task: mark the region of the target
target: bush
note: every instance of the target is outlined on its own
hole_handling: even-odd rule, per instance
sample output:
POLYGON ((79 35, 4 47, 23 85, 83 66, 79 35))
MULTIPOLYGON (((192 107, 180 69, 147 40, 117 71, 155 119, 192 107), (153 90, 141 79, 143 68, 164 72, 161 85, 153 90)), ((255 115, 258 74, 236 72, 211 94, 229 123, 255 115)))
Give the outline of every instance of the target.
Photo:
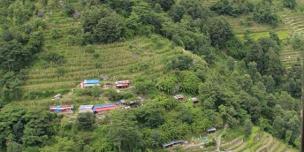
POLYGON ((215 19, 211 19, 208 26, 208 32, 210 36, 211 42, 211 43, 214 47, 223 48, 227 45, 225 44, 234 37, 234 35, 231 28, 230 24, 223 18, 213 18, 215 19))
POLYGON ((268 24, 274 26, 276 26, 279 22, 279 16, 274 12, 272 7, 271 6, 272 4, 265 2, 263 2, 256 6, 255 10, 254 11, 253 18, 257 23, 268 24))
POLYGON ((99 87, 94 87, 90 88, 82 89, 77 89, 74 91, 77 96, 89 96, 96 97, 100 97, 100 96, 102 93, 102 89, 99 87))
POLYGON ((166 66, 168 68, 166 69, 173 70, 186 70, 190 69, 193 65, 193 59, 191 57, 187 56, 179 56, 177 57, 176 57, 169 61, 166 66))
POLYGON ((47 55, 42 56, 42 59, 46 61, 51 64, 55 64, 59 65, 65 63, 65 61, 64 56, 58 54, 53 52, 49 53, 45 54, 47 55))
POLYGON ((51 29, 51 36, 53 39, 57 39, 62 37, 62 36, 58 30, 57 29, 53 29, 52 31, 51 29))
POLYGON ((155 87, 154 82, 150 79, 146 78, 142 78, 137 80, 136 80, 134 84, 135 86, 135 91, 136 93, 145 95, 149 93, 154 91, 155 87))
POLYGON ((160 89, 158 90, 163 91, 169 94, 173 94, 178 92, 179 90, 178 85, 178 81, 175 75, 166 75, 166 76, 159 78, 156 85, 157 89, 160 89))
POLYGON ((304 44, 303 46, 304 42, 304 34, 298 33, 294 33, 296 34, 292 34, 294 35, 292 36, 290 41, 293 48, 294 49, 299 51, 303 51, 304 49, 304 44))
POLYGON ((86 112, 88 113, 79 113, 77 119, 77 125, 79 129, 84 130, 89 130, 93 128, 95 121, 95 115, 92 113, 86 112))

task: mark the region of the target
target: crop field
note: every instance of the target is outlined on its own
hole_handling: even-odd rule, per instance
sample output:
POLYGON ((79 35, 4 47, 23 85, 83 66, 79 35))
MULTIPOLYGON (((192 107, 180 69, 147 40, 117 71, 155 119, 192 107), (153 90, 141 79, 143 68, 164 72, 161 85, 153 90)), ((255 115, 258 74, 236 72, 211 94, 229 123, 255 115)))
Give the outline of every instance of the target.
MULTIPOLYGON (((224 139, 223 143, 221 144, 220 149, 221 151, 240 152, 294 152, 298 151, 288 146, 281 141, 273 137, 269 134, 265 132, 261 131, 256 127, 254 127, 253 130, 252 134, 248 137, 244 137, 244 135, 239 135, 230 140, 224 139)), ((216 148, 214 147, 208 147, 203 151, 213 152, 217 150, 215 150, 216 148)), ((202 151, 202 149, 198 147, 191 149, 188 150, 192 152, 197 152, 202 151)))
POLYGON ((64 63, 59 66, 45 63, 39 59, 31 68, 26 71, 26 80, 22 88, 25 94, 33 92, 54 91, 54 92, 74 88, 84 79, 95 78, 100 78, 101 76, 105 76, 112 80, 125 79, 131 79, 139 75, 154 75, 156 76, 161 73, 163 64, 167 59, 183 52, 181 48, 174 47, 172 43, 157 36, 152 36, 149 38, 138 37, 128 41, 105 45, 94 45, 90 46, 91 52, 87 53, 85 47, 77 45, 70 45, 68 39, 53 39, 51 35, 51 30, 58 30, 60 35, 68 35, 70 30, 80 28, 79 22, 73 19, 67 20, 58 13, 55 13, 47 19, 50 20, 48 28, 45 35, 46 39, 44 50, 41 55, 52 52, 64 56, 64 63))
MULTIPOLYGON (((282 15, 283 20, 286 25, 287 26, 288 26, 290 31, 293 33, 304 33, 304 14, 302 13, 287 13, 289 14, 282 15)), ((300 63, 299 62, 301 59, 301 52, 299 51, 294 50, 291 46, 286 46, 281 53, 281 59, 286 66, 288 67, 296 63, 300 63)))

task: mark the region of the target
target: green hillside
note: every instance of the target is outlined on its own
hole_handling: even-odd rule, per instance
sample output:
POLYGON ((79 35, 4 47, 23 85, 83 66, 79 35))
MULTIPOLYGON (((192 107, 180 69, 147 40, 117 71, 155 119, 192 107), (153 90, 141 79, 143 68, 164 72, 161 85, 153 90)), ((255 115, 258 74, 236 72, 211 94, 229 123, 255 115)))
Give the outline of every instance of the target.
POLYGON ((121 152, 210 151, 255 152, 296 152, 300 145, 300 106, 301 86, 300 79, 302 71, 300 67, 304 27, 304 1, 282 0, 252 0, 246 1, 224 0, 42 0, 24 1, 20 0, 5 0, 0 2, 0 152, 121 152), (115 105, 116 109, 104 112, 82 113, 78 108, 82 105, 91 105, 100 106, 115 105), (89 88, 80 88, 80 82, 90 79, 100 79, 100 86, 89 88), (73 113, 65 113, 58 109, 53 111, 50 106, 61 107, 73 105, 73 113), (117 88, 115 82, 120 80, 131 80, 130 86, 124 89, 117 88), (164 149, 164 144, 181 140, 187 142, 164 149), (214 127, 218 130, 214 133, 208 134, 207 130, 214 127), (179 94, 182 99, 175 99, 179 94))

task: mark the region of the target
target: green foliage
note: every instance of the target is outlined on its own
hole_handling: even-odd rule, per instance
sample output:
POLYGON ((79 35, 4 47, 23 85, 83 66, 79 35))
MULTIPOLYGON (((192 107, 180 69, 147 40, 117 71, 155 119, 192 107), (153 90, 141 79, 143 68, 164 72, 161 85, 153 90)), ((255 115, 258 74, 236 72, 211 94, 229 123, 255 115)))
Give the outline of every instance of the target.
POLYGON ((253 126, 252 122, 250 120, 246 120, 244 123, 244 132, 246 137, 249 137, 251 135, 253 126))
POLYGON ((215 47, 221 48, 225 47, 227 42, 232 38, 233 38, 233 34, 232 30, 230 26, 224 18, 215 18, 211 20, 208 26, 208 32, 210 36, 211 42, 211 44, 215 47))
POLYGON ((283 3, 284 7, 291 9, 296 9, 294 8, 298 5, 297 4, 296 0, 283 0, 283 3))
POLYGON ((96 42, 109 43, 114 42, 119 40, 125 36, 125 31, 124 18, 118 15, 119 14, 111 13, 108 9, 101 7, 103 8, 99 8, 95 7, 90 10, 86 12, 85 12, 83 20, 83 28, 85 33, 85 37, 86 41, 91 43, 96 42))
POLYGON ((41 152, 53 152, 57 151, 64 152, 70 152, 78 150, 75 147, 76 142, 75 144, 75 142, 71 140, 66 137, 57 137, 55 138, 56 142, 56 143, 50 146, 46 146, 40 149, 41 152))
POLYGON ((107 134, 110 140, 113 144, 115 151, 127 152, 128 151, 139 151, 143 148, 143 144, 142 135, 138 130, 138 129, 134 121, 132 121, 132 116, 125 117, 124 114, 120 113, 116 113, 112 115, 113 119, 112 123, 109 127, 109 131, 107 134))
POLYGON ((77 121, 77 125, 79 129, 84 130, 91 130, 93 128, 95 121, 95 115, 93 113, 89 113, 89 112, 87 113, 82 113, 78 114, 77 121))
POLYGON ((201 80, 192 72, 182 72, 177 75, 179 75, 180 83, 180 90, 187 93, 192 94, 197 94, 199 89, 199 84, 200 86, 201 80))
POLYGON ((241 14, 245 14, 253 11, 255 5, 247 1, 243 1, 237 2, 230 0, 221 0, 219 1, 211 7, 211 11, 212 10, 221 15, 225 15, 236 16, 234 17, 241 15, 241 14))
POLYGON ((264 2, 259 3, 255 8, 253 15, 253 18, 256 22, 264 24, 268 24, 274 26, 276 26, 279 22, 279 18, 278 16, 274 11, 271 3, 267 2, 264 1, 264 2))
POLYGON ((140 78, 136 80, 134 84, 135 88, 135 92, 138 94, 147 95, 150 93, 151 93, 156 90, 154 83, 151 79, 145 78, 140 78))
POLYGON ((68 3, 67 2, 64 6, 64 11, 67 16, 72 17, 72 16, 75 12, 75 11, 72 5, 68 3))
POLYGON ((171 75, 167 75, 169 76, 166 76, 159 78, 156 84, 157 89, 160 89, 158 90, 163 91, 169 94, 173 94, 177 92, 179 90, 178 85, 177 86, 178 81, 176 77, 177 76, 171 75))
POLYGON ((193 61, 191 57, 187 56, 180 56, 176 57, 172 59, 168 62, 166 66, 168 68, 166 69, 173 70, 186 70, 190 69, 193 65, 193 61))
POLYGON ((91 87, 93 88, 78 89, 74 90, 74 93, 78 96, 89 96, 96 97, 100 97, 102 93, 102 89, 99 87, 91 87))
POLYGON ((296 33, 292 35, 290 42, 293 48, 293 49, 301 51, 303 51, 304 49, 303 42, 304 44, 304 35, 300 33, 296 33))
POLYGON ((50 64, 55 64, 59 65, 65 63, 65 61, 64 56, 60 55, 56 53, 49 53, 45 54, 43 57, 42 55, 42 59, 49 63, 50 64))

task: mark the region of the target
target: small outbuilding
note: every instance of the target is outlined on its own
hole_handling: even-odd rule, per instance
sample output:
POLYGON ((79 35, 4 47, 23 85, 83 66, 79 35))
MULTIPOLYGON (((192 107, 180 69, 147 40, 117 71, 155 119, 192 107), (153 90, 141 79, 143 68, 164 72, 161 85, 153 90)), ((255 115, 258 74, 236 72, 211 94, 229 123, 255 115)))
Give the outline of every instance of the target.
POLYGON ((183 95, 179 94, 180 95, 175 95, 174 97, 175 99, 181 101, 182 99, 183 101, 185 97, 183 95))
POLYGON ((129 87, 131 82, 129 81, 131 80, 122 80, 120 81, 116 81, 115 84, 116 88, 120 89, 127 88, 129 87))
POLYGON ((176 145, 180 145, 187 144, 187 141, 181 140, 175 140, 177 141, 172 141, 169 143, 163 144, 163 146, 162 144, 163 148, 168 148, 172 147, 176 145))
POLYGON ((73 107, 74 109, 73 105, 58 105, 54 106, 50 106, 50 112, 59 113, 73 113, 73 107))
POLYGON ((93 107, 95 106, 91 105, 80 105, 79 109, 79 113, 87 113, 85 112, 93 113, 93 107))
POLYGON ((62 96, 61 94, 58 94, 54 96, 53 99, 54 100, 59 100, 63 97, 62 96))
POLYGON ((191 99, 192 103, 196 104, 196 103, 200 102, 199 101, 197 97, 192 97, 191 99))
POLYGON ((209 133, 213 133, 216 132, 216 128, 214 127, 207 129, 208 134, 209 133))
POLYGON ((85 80, 81 82, 80 87, 82 88, 86 88, 91 87, 100 86, 100 80, 94 79, 90 79, 92 80, 85 80))

